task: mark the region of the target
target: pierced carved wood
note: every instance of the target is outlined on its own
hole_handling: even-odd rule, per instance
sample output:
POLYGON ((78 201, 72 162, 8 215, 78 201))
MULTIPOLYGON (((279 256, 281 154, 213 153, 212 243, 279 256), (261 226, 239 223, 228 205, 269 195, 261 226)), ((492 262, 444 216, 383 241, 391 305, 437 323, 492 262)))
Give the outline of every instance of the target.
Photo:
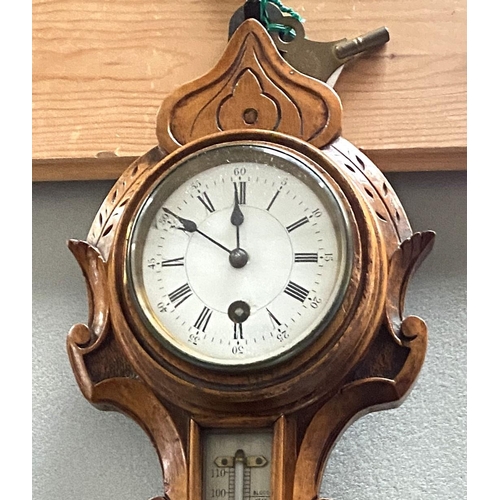
POLYGON ((157 135, 160 145, 168 152, 199 138, 220 131, 262 129, 284 133, 304 140, 320 148, 330 143, 339 135, 341 127, 341 103, 335 92, 325 84, 299 73, 284 61, 267 32, 257 21, 250 19, 241 25, 232 37, 218 64, 208 73, 200 78, 180 87, 162 103, 157 120, 157 135))

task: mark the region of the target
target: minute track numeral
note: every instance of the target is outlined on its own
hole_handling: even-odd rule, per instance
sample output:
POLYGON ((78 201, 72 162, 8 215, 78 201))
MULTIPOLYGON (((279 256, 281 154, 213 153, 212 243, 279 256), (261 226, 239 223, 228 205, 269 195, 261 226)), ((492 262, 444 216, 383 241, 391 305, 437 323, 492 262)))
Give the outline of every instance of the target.
POLYGON ((171 302, 174 306, 176 308, 179 306, 192 295, 192 291, 188 283, 186 283, 168 295, 171 302))
POLYGON ((212 202, 208 196, 208 195, 205 190, 205 192, 204 192, 197 196, 197 198, 206 208, 211 213, 215 211, 215 209, 212 202))
POLYGON ((194 325, 195 328, 204 332, 212 315, 213 311, 206 306, 204 306, 203 309, 194 325))
POLYGON ((287 294, 291 297, 302 302, 304 302, 308 295, 310 291, 301 286, 291 281, 287 284, 287 285, 284 291, 287 294))
POLYGON ((294 223, 286 227, 286 229, 289 233, 305 224, 309 222, 309 219, 306 217, 302 217, 304 218, 300 219, 294 223))
POLYGON ((295 253, 294 258, 294 262, 299 263, 317 263, 318 261, 318 253, 295 253))

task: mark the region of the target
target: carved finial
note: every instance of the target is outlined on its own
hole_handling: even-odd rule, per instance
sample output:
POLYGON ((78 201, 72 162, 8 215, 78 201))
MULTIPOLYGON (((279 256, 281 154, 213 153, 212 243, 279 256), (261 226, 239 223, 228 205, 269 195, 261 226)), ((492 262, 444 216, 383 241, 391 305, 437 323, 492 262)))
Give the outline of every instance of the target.
POLYGON ((324 83, 296 71, 281 57, 268 33, 257 21, 249 19, 240 26, 231 39, 219 62, 209 73, 179 88, 164 101, 159 111, 157 121, 157 135, 160 145, 169 152, 189 142, 214 133, 230 130, 261 129, 285 133, 309 142, 317 147, 323 147, 330 143, 340 134, 341 122, 341 103, 336 93, 324 83))

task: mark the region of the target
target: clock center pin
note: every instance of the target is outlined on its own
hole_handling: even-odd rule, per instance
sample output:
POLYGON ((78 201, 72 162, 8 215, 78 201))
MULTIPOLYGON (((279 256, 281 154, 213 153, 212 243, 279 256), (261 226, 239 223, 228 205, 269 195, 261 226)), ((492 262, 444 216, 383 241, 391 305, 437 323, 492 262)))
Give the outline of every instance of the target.
POLYGON ((240 248, 235 248, 230 252, 229 257, 229 261, 232 267, 236 268, 240 268, 244 267, 247 263, 249 259, 249 255, 244 249, 240 248))

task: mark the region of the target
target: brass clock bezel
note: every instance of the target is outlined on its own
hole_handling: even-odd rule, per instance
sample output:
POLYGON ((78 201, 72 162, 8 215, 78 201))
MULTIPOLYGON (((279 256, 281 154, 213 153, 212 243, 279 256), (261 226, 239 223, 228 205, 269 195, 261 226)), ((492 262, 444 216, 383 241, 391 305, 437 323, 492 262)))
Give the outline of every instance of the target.
POLYGON ((130 296, 138 314, 151 334, 176 355, 190 362, 212 370, 239 371, 248 371, 257 370, 286 362, 313 341, 330 321, 341 306, 351 276, 353 263, 352 232, 346 206, 330 188, 327 180, 312 161, 274 143, 236 141, 214 144, 192 153, 172 166, 160 176, 137 211, 137 215, 131 221, 127 239, 128 244, 126 274, 125 280, 129 287, 130 296), (329 297, 330 304, 327 310, 322 311, 317 325, 300 339, 292 343, 283 351, 256 361, 240 361, 236 357, 233 362, 206 361, 210 357, 191 350, 163 325, 152 307, 146 293, 143 279, 142 260, 143 242, 159 207, 168 198, 169 194, 194 176, 211 167, 233 162, 239 163, 245 161, 261 164, 269 162, 284 173, 299 178, 307 186, 316 191, 325 205, 330 207, 336 218, 331 223, 337 226, 341 241, 342 268, 335 295, 329 297))
POLYGON ((385 251, 371 213, 354 186, 333 161, 316 148, 301 140, 273 132, 259 131, 246 132, 237 131, 215 134, 196 141, 175 151, 143 174, 125 207, 115 234, 109 258, 109 281, 112 318, 117 336, 135 369, 160 395, 184 408, 227 408, 228 402, 235 413, 251 404, 255 414, 272 412, 277 407, 300 407, 319 397, 341 381, 350 368, 364 353, 378 327, 370 318, 382 316, 372 311, 382 308, 385 295, 385 251), (237 370, 216 370, 190 362, 168 349, 149 332, 137 311, 127 283, 127 244, 133 222, 144 202, 169 169, 173 168, 191 154, 217 144, 243 143, 280 145, 283 149, 304 157, 318 165, 329 185, 345 208, 352 234, 353 264, 343 303, 320 335, 285 362, 263 367, 257 371, 237 370), (382 265, 374 265, 380 260, 382 265))

